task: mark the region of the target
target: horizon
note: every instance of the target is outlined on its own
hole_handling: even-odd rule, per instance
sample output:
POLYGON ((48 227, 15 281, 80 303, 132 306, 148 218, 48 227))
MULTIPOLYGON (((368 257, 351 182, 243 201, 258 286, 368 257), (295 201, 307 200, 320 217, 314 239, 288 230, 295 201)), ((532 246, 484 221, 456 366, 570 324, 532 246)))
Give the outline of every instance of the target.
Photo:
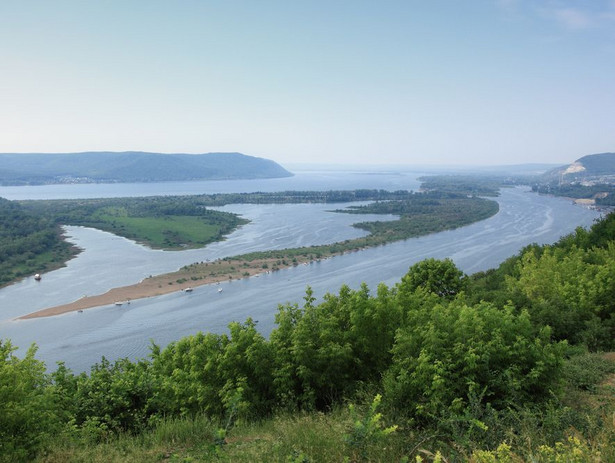
POLYGON ((132 3, 112 1, 101 3, 66 0, 50 3, 28 0, 1 5, 0 30, 3 70, 0 76, 1 152, 135 151, 181 153, 240 152, 285 164, 300 163, 494 166, 528 164, 566 164, 588 154, 614 151, 615 99, 611 77, 615 72, 615 0, 597 0, 589 4, 575 0, 497 0, 414 2, 391 0, 381 3, 317 0, 304 4, 274 1, 198 2, 193 1, 132 3))
MULTIPOLYGON (((441 170, 456 169, 467 171, 474 169, 483 170, 505 168, 528 167, 551 167, 564 166, 576 161, 568 162, 530 162, 503 164, 470 164, 454 163, 442 164, 408 163, 364 162, 350 161, 345 163, 333 162, 323 162, 295 161, 283 162, 273 161, 288 169, 321 169, 325 171, 330 170, 342 170, 350 168, 404 169, 418 170, 425 169, 441 170)), ((5 155, 67 155, 96 154, 100 153, 109 154, 142 154, 165 155, 198 156, 214 154, 236 154, 268 160, 273 160, 262 156, 256 156, 235 151, 223 152, 210 152, 194 153, 178 152, 157 152, 137 150, 123 151, 95 150, 97 151, 65 152, 0 152, 0 156, 5 155)), ((597 154, 615 154, 615 153, 593 153, 597 154)))

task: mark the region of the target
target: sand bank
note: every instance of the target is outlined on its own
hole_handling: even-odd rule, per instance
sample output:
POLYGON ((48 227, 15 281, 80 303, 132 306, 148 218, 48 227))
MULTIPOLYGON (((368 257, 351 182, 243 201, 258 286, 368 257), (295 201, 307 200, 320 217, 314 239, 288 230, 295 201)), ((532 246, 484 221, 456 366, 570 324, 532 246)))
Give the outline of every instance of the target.
POLYGON ((239 258, 197 263, 186 266, 175 272, 149 277, 136 284, 112 289, 103 294, 91 296, 85 296, 73 302, 43 309, 18 318, 27 319, 59 315, 64 313, 120 303, 124 305, 139 299, 148 298, 214 283, 250 277, 255 275, 302 264, 307 264, 313 260, 305 256, 297 256, 293 260, 281 258, 272 258, 248 260, 239 258))

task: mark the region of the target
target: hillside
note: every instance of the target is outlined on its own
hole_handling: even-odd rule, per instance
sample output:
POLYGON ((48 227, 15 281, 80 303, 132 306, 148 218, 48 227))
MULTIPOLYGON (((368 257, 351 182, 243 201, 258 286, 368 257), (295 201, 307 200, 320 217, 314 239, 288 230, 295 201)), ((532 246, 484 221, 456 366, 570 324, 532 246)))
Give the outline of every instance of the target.
POLYGON ((615 153, 602 153, 589 155, 582 157, 571 164, 559 167, 546 172, 541 178, 541 182, 552 183, 565 183, 582 182, 605 183, 612 183, 615 179, 615 153))
POLYGON ((139 152, 84 152, 80 153, 0 153, 0 185, 23 185, 69 183, 101 183, 179 181, 202 180, 272 178, 286 177, 294 175, 273 161, 237 153, 179 154, 170 154, 139 152))

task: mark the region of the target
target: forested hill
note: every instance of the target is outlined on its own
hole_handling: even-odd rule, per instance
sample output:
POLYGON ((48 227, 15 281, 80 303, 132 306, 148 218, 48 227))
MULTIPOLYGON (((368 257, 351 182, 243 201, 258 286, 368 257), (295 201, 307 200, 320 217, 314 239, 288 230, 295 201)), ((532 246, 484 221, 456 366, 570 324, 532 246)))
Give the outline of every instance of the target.
POLYGON ((79 153, 0 153, 0 184, 9 185, 68 183, 98 183, 180 181, 215 179, 242 179, 287 177, 294 175, 272 160, 236 153, 178 154, 169 154, 142 152, 83 152, 79 153))

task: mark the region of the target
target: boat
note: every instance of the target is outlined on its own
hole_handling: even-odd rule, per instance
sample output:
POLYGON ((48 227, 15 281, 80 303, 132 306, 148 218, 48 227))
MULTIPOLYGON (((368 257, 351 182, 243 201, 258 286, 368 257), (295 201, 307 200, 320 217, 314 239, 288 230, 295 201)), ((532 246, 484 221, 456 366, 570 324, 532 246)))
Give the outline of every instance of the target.
POLYGON ((184 292, 192 292, 193 290, 193 288, 189 287, 188 287, 184 289, 184 292))
POLYGON ((123 304, 123 302, 119 301, 115 302, 115 305, 118 306, 122 306, 123 304))
POLYGON ((222 288, 218 288, 218 292, 221 293, 223 291, 222 288))
POLYGON ((41 281, 42 278, 40 274, 39 275, 38 273, 34 275, 34 279, 37 281, 41 281))

